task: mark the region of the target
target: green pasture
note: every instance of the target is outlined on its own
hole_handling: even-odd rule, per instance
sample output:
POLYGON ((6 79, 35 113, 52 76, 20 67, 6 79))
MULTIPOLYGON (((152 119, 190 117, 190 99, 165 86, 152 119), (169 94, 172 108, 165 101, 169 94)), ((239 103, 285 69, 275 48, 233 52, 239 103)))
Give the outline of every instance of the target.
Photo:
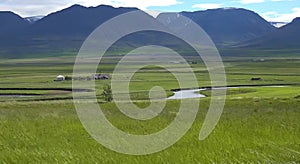
MULTIPOLYGON (((36 59, 4 59, 0 61, 0 161, 4 163, 150 163, 286 163, 300 163, 300 72, 300 58, 292 57, 281 58, 277 57, 258 57, 253 58, 237 57, 224 57, 224 62, 228 86, 244 86, 240 88, 228 88, 225 108, 217 126, 210 136, 202 142, 197 139, 210 103, 210 90, 201 92, 209 97, 201 99, 196 121, 186 135, 178 142, 164 151, 149 155, 141 156, 133 156, 120 154, 110 150, 98 143, 86 132, 77 115, 72 98, 72 93, 66 91, 72 89, 72 81, 54 82, 57 75, 72 76, 74 61, 74 57, 59 57, 36 59), (1 96, 1 95, 23 94, 36 95, 31 97, 13 97, 1 96), (263 79, 258 81, 250 81, 254 76, 263 79)), ((167 101, 167 105, 162 113, 154 119, 146 121, 139 121, 131 119, 122 114, 113 102, 105 102, 102 94, 104 86, 110 83, 110 79, 95 81, 95 90, 100 107, 113 125, 129 133, 136 134, 150 134, 158 131, 169 125, 176 116, 180 100, 167 101)), ((131 99, 140 107, 148 107, 148 91, 155 86, 160 86, 164 88, 168 96, 172 96, 172 90, 181 88, 173 74, 163 69, 152 66, 148 66, 137 72, 132 78, 129 86, 131 99)), ((190 86, 190 88, 208 87, 211 85, 209 76, 205 66, 200 60, 190 56, 189 61, 198 61, 191 64, 198 81, 198 86, 190 86)), ((112 73, 117 62, 121 58, 108 56, 98 68, 99 73, 112 73)), ((170 63, 179 74, 186 75, 185 68, 179 63, 170 63)), ((188 77, 185 82, 189 84, 188 77)))

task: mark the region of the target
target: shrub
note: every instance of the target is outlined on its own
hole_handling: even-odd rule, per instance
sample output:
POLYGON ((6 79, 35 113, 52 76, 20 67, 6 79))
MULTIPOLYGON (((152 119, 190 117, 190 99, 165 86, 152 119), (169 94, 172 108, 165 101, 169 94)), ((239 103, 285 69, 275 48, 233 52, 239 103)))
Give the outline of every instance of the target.
POLYGON ((105 101, 110 102, 113 100, 111 86, 109 85, 107 85, 103 87, 103 94, 105 101))

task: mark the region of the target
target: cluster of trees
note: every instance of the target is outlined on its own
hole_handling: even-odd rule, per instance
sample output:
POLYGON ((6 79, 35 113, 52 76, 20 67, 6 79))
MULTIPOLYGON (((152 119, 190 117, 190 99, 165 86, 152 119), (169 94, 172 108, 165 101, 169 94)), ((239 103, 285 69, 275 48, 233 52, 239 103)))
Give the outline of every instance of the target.
POLYGON ((106 84, 103 88, 103 92, 104 100, 108 102, 111 102, 113 100, 111 86, 107 84, 107 86, 106 84))

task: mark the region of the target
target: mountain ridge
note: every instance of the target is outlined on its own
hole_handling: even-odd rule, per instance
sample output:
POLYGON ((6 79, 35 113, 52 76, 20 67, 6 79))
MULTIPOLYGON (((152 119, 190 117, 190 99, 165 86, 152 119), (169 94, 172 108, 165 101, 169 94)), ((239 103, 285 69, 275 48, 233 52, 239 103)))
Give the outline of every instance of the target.
MULTIPOLYGON (((55 53, 57 54, 71 51, 74 55, 78 50, 86 37, 97 27, 106 21, 118 15, 132 11, 141 11, 136 8, 128 8, 124 7, 116 8, 110 6, 104 5, 93 7, 86 7, 79 5, 72 5, 72 6, 50 14, 36 21, 31 22, 12 12, 0 12, 0 21, 3 22, 0 28, 0 57, 21 57, 30 54, 39 54, 46 55, 49 53, 55 53)), ((277 48, 284 48, 285 45, 288 48, 298 46, 295 42, 299 42, 298 39, 290 39, 296 37, 300 38, 297 32, 300 27, 300 18, 296 18, 290 23, 278 29, 274 27, 255 12, 246 9, 238 8, 222 8, 220 9, 212 9, 203 11, 168 13, 162 13, 156 18, 148 19, 154 23, 158 23, 177 32, 184 31, 189 22, 181 24, 176 23, 178 17, 186 16, 201 26, 211 37, 218 47, 230 49, 229 48, 246 50, 256 48, 260 49, 277 48), (279 40, 286 41, 292 42, 295 44, 286 44, 280 43, 279 40), (271 42, 275 45, 265 43, 265 42, 271 42), (278 36, 275 40, 279 41, 274 41, 274 36, 278 36)), ((131 41, 140 42, 142 45, 146 43, 144 38, 151 39, 150 43, 159 43, 171 45, 178 42, 169 42, 165 36, 160 37, 159 35, 152 33, 141 33, 127 38, 125 42, 118 45, 133 47, 139 45, 131 41)), ((151 17, 148 13, 142 12, 143 16, 151 17)))
MULTIPOLYGON (((27 26, 22 28, 21 34, 18 34, 14 31, 7 32, 5 39, 0 40, 0 56, 11 57, 25 56, 28 54, 46 54, 60 53, 66 51, 71 52, 75 55, 81 46, 83 42, 98 26, 116 16, 133 11, 141 11, 136 8, 123 8, 125 7, 115 8, 111 6, 103 5, 95 7, 86 7, 79 5, 73 5, 57 12, 52 13, 33 23, 30 23, 23 19, 21 20, 27 23, 27 26)), ((138 13, 143 17, 152 18, 152 22, 156 19, 142 11, 138 13)))
POLYGON ((10 11, 0 11, 0 18, 1 22, 0 31, 0 36, 8 36, 10 35, 10 31, 15 31, 13 32, 19 34, 21 31, 29 26, 29 24, 28 22, 18 15, 10 11))

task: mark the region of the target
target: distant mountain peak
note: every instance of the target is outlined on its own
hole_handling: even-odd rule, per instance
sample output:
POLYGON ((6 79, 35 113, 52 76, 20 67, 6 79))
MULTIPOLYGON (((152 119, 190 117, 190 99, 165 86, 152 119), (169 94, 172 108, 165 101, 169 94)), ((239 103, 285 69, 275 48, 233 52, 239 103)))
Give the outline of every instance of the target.
POLYGON ((207 10, 241 10, 246 11, 250 11, 252 10, 248 10, 243 8, 231 7, 223 7, 225 8, 221 8, 209 9, 207 10))
POLYGON ((39 36, 60 36, 58 37, 65 36, 75 36, 79 37, 86 36, 91 33, 94 29, 106 21, 114 17, 127 12, 134 11, 134 8, 115 8, 111 6, 104 5, 100 5, 95 7, 87 7, 76 4, 69 7, 59 11, 50 14, 44 17, 41 20, 34 23, 32 27, 26 31, 28 35, 39 36))
POLYGON ((21 31, 26 28, 29 24, 29 22, 25 20, 18 15, 10 11, 0 11, 0 20, 1 24, 0 29, 0 36, 7 36, 11 34, 12 32, 14 35, 18 35, 20 31, 21 31))
POLYGON ((5 16, 9 17, 13 17, 17 18, 22 19, 21 17, 13 12, 9 11, 0 11, 0 16, 3 16, 1 17, 5 16))
POLYGON ((18 15, 16 14, 11 11, 0 11, 0 14, 5 14, 18 15))
POLYGON ((76 11, 79 10, 83 10, 87 9, 87 7, 77 4, 75 4, 71 6, 56 12, 53 13, 57 13, 65 11, 74 11, 72 10, 76 11))
POLYGON ((225 12, 227 11, 230 12, 234 11, 233 12, 239 11, 248 12, 255 13, 254 11, 243 8, 231 7, 227 7, 223 8, 217 8, 204 10, 192 11, 194 12, 188 11, 184 11, 180 13, 190 13, 205 12, 218 12, 218 11, 222 12, 226 11, 225 12))
POLYGON ((102 5, 87 7, 77 4, 75 4, 65 9, 62 10, 75 9, 105 9, 103 8, 112 9, 134 9, 138 10, 138 8, 132 7, 115 7, 108 5, 103 5, 102 3, 102 5))
POLYGON ((234 10, 241 9, 243 8, 231 7, 225 7, 220 9, 227 10, 234 10))
POLYGON ((65 9, 76 8, 87 8, 87 7, 77 4, 75 4, 71 6, 65 9))
POLYGON ((293 19, 294 20, 290 23, 300 23, 300 17, 295 17, 297 18, 293 19))

